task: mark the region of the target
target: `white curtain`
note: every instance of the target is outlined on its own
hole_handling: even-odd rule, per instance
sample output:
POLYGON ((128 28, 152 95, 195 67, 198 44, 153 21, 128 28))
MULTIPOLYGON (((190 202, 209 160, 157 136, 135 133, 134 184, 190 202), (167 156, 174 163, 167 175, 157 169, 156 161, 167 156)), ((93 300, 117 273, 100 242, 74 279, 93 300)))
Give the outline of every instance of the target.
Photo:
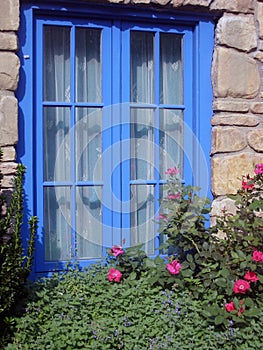
MULTIPOLYGON (((130 129, 131 127, 131 138, 130 142, 131 148, 131 180, 154 180, 154 118, 155 114, 153 108, 132 108, 130 112, 131 120, 130 129)), ((135 31, 131 33, 131 102, 142 103, 147 104, 154 103, 154 39, 154 33, 148 32, 135 31)), ((136 245, 144 242, 144 250, 149 254, 154 254, 154 190, 154 186, 142 184, 133 184, 131 188, 131 245, 136 245)))
MULTIPOLYGON (((100 196, 93 186, 82 187, 73 195, 78 199, 75 204, 76 212, 72 213, 72 187, 68 185, 62 186, 61 182, 89 181, 101 179, 101 113, 95 110, 86 108, 76 108, 75 113, 74 128, 71 122, 71 109, 67 106, 45 106, 44 111, 44 181, 55 182, 54 187, 45 187, 44 191, 45 259, 50 260, 69 259, 75 248, 81 256, 94 256, 91 252, 96 244, 101 242, 101 233, 96 222, 100 214, 100 196), (73 214, 75 215, 77 244, 71 240, 73 214), (97 219, 91 219, 82 214, 84 210, 97 219), (74 133, 75 139, 74 146, 71 139, 74 133)), ((101 31, 96 29, 76 28, 75 43, 75 92, 70 90, 70 81, 73 73, 71 69, 73 63, 70 57, 72 47, 70 27, 50 26, 44 26, 44 65, 43 69, 44 89, 43 97, 44 101, 66 103, 71 102, 88 102, 92 103, 101 102, 101 63, 100 40, 101 31)), ((98 253, 97 247, 94 254, 98 253)))
MULTIPOLYGON (((183 104, 182 61, 181 44, 182 36, 169 33, 160 33, 159 40, 160 47, 159 58, 160 77, 156 77, 154 69, 154 41, 158 39, 153 32, 133 31, 131 35, 131 102, 149 104, 154 103, 158 104, 175 105, 183 104), (160 91, 159 100, 156 100, 154 95, 157 83, 160 91)), ((183 156, 183 114, 179 109, 159 108, 159 124, 157 128, 154 120, 156 111, 149 108, 132 108, 131 113, 131 180, 154 180, 154 165, 156 164, 154 143, 156 134, 158 131, 160 142, 159 146, 160 166, 159 170, 162 177, 168 167, 178 166, 182 168, 183 156)), ((131 199, 132 205, 131 220, 132 224, 131 239, 132 244, 145 243, 145 248, 148 254, 154 254, 154 209, 155 190, 153 185, 132 185, 131 192, 131 199)))

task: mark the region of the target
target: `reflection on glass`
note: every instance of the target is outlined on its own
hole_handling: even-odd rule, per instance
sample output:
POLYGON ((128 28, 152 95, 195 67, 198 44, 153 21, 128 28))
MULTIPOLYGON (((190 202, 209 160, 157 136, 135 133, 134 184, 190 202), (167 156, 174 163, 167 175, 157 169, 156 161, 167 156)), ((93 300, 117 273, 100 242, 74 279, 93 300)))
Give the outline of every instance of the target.
POLYGON ((44 181, 70 181, 70 109, 61 107, 44 107, 44 155, 43 153, 44 160, 44 181))
POLYGON ((131 235, 130 239, 132 247, 141 243, 145 244, 143 248, 147 254, 154 255, 154 234, 155 230, 154 223, 154 186, 150 185, 131 185, 131 212, 130 216, 131 222, 131 235))
POLYGON ((76 161, 77 181, 84 181, 88 180, 92 181, 101 180, 102 176, 102 118, 101 109, 89 108, 76 108, 76 125, 75 129, 76 149, 76 161))
POLYGON ((182 38, 180 35, 168 33, 161 33, 160 50, 160 103, 167 104, 183 104, 183 82, 182 61, 181 44, 182 38))
POLYGON ((44 95, 43 97, 45 101, 57 101, 70 102, 70 27, 54 26, 44 26, 44 55, 43 59, 44 61, 43 68, 44 90, 44 95))
POLYGON ((131 180, 140 179, 154 179, 154 130, 153 126, 154 122, 154 111, 151 109, 131 109, 131 123, 130 128, 131 132, 130 149, 131 162, 130 166, 131 170, 131 180))
POLYGON ((154 103, 154 70, 153 47, 154 33, 149 32, 137 31, 131 31, 131 66, 130 68, 131 72, 131 76, 130 78, 131 84, 130 88, 131 92, 131 102, 150 103, 154 103))
POLYGON ((101 102, 101 84, 102 80, 101 75, 101 29, 76 28, 76 83, 75 81, 76 88, 76 100, 80 102, 101 102))
POLYGON ((60 260, 66 260, 70 259, 71 245, 71 216, 70 209, 71 211, 70 190, 68 187, 46 187, 44 190, 44 230, 45 252, 45 261, 60 260))
POLYGON ((180 175, 183 176, 183 155, 184 143, 183 137, 184 129, 183 116, 183 112, 178 110, 160 110, 160 135, 159 133, 160 140, 160 173, 162 178, 165 178, 164 174, 167 169, 174 166, 179 167, 180 171, 180 175))
POLYGON ((102 194, 101 187, 97 186, 91 186, 89 187, 78 187, 76 195, 76 208, 77 206, 76 215, 76 254, 77 258, 98 258, 102 256, 102 227, 101 198, 102 194))

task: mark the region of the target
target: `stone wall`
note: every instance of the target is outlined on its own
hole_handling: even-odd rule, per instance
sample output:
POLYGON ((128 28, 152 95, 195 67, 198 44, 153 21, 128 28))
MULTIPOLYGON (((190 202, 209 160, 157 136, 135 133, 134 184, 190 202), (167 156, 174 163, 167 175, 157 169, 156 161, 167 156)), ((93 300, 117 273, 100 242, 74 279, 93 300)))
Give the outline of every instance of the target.
MULTIPOLYGON (((211 186, 214 197, 215 195, 213 214, 218 214, 223 207, 231 208, 232 204, 225 197, 227 193, 234 193, 241 183, 240 179, 242 174, 253 173, 254 164, 263 162, 263 0, 103 0, 99 2, 130 5, 134 7, 147 6, 162 8, 168 8, 175 11, 204 12, 214 13, 219 19, 216 26, 215 35, 215 46, 213 60, 212 77, 214 97, 213 106, 213 116, 211 116, 212 132, 211 165, 212 169, 211 186)), ((0 1, 0 144, 3 148, 5 164, 3 170, 8 175, 4 186, 10 186, 9 180, 15 169, 15 154, 14 147, 17 142, 18 135, 17 124, 17 101, 14 94, 18 84, 19 62, 16 52, 18 47, 17 38, 17 32, 19 25, 19 0, 0 1)))
POLYGON ((1 186, 4 188, 10 188, 12 185, 12 177, 16 169, 15 157, 15 146, 18 140, 18 106, 15 94, 18 84, 20 62, 16 53, 18 49, 18 42, 17 33, 19 26, 19 0, 2 0, 0 3, 0 146, 3 152, 3 163, 1 167, 2 171, 5 176, 1 186))

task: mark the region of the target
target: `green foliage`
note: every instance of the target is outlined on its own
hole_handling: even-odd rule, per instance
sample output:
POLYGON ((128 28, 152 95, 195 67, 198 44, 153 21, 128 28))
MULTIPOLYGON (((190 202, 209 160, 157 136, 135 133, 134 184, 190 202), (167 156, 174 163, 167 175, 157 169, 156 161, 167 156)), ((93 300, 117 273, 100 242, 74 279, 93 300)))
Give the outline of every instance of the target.
POLYGON ((168 237, 163 246, 167 251, 175 255, 171 260, 176 258, 181 264, 182 268, 180 274, 171 277, 171 284, 174 283, 180 288, 189 290, 195 298, 203 299, 209 306, 207 313, 208 318, 216 325, 228 323, 229 319, 234 319, 236 323, 250 323, 252 318, 260 312, 263 287, 263 253, 261 261, 254 261, 252 252, 256 251, 260 255, 263 250, 263 224, 262 217, 263 195, 263 172, 261 164, 254 178, 247 177, 246 181, 242 181, 242 187, 235 196, 231 196, 235 203, 237 209, 235 214, 226 214, 219 218, 215 226, 206 228, 204 214, 209 212, 208 201, 199 197, 196 193, 198 189, 182 185, 174 170, 170 176, 167 186, 167 197, 162 200, 163 214, 161 215, 160 232, 168 237), (245 280, 249 281, 250 287, 245 293, 234 292, 233 288, 236 281, 245 280), (235 310, 228 312, 224 309, 224 304, 234 302, 235 310), (249 272, 256 276, 257 281, 249 280, 250 276, 245 275, 249 272), (177 193, 176 200, 168 198, 170 193, 177 193), (219 239, 218 232, 223 233, 224 239, 219 239))
MULTIPOLYGON (((28 251, 26 256, 23 250, 21 236, 21 227, 23 219, 23 183, 25 168, 20 163, 17 168, 17 172, 14 178, 14 189, 12 193, 11 199, 9 204, 7 204, 4 195, 1 195, 0 204, 0 214, 4 205, 7 206, 6 213, 1 217, 0 215, 0 324, 1 330, 5 333, 10 325, 14 322, 11 316, 13 307, 22 294, 25 282, 30 272, 32 263, 34 243, 34 238, 37 222, 36 217, 31 217, 29 223, 30 236, 28 243, 28 251)), ((3 177, 0 171, 0 179, 4 178, 3 177)), ((2 154, 0 150, 0 161, 2 157, 2 154)), ((1 180, 0 182, 0 192, 1 190, 1 180)))
POLYGON ((256 167, 254 178, 247 177, 242 183, 242 187, 235 196, 231 196, 236 205, 236 214, 223 214, 214 227, 208 227, 205 216, 210 210, 208 200, 199 197, 197 188, 183 185, 178 177, 176 168, 169 169, 169 177, 166 189, 166 195, 162 200, 160 220, 160 233, 163 239, 162 254, 150 260, 140 246, 124 249, 117 245, 108 250, 107 265, 96 265, 83 272, 73 269, 69 273, 55 275, 36 284, 22 316, 15 319, 14 338, 7 349, 108 349, 157 349, 241 349, 262 349, 261 337, 263 322, 263 224, 262 220, 263 178, 263 163, 256 167), (219 238, 219 231, 225 238, 219 238))
POLYGON ((217 350, 221 348, 232 350, 239 349, 260 349, 261 343, 262 313, 254 318, 254 327, 234 328, 230 322, 223 330, 210 324, 205 313, 205 305, 202 300, 193 299, 187 291, 165 290, 158 286, 154 287, 149 284, 145 278, 138 279, 136 283, 128 277, 119 283, 110 283, 107 279, 108 267, 96 266, 91 267, 86 271, 80 271, 76 269, 64 274, 55 274, 50 278, 37 283, 32 291, 23 316, 16 319, 16 330, 13 340, 5 349, 10 350, 17 350, 36 349, 40 350, 85 349, 92 350, 119 349, 158 350, 171 349, 202 349, 217 350))

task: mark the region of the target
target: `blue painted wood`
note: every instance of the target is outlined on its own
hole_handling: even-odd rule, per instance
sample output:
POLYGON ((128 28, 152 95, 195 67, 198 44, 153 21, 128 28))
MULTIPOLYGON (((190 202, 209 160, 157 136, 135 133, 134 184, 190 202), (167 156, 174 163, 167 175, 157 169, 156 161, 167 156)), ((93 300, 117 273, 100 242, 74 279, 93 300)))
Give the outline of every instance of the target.
MULTIPOLYGON (((76 186, 90 186, 101 185, 103 189, 103 254, 106 247, 115 244, 121 244, 125 241, 125 247, 130 245, 130 217, 129 212, 130 186, 144 184, 155 186, 155 212, 157 212, 159 202, 160 186, 166 182, 159 177, 159 156, 158 152, 159 134, 155 132, 155 165, 156 169, 154 179, 134 180, 130 179, 130 107, 155 109, 155 128, 159 129, 159 114, 162 109, 183 110, 187 127, 185 131, 185 148, 187 156, 184 161, 184 179, 186 183, 200 184, 204 188, 203 193, 209 194, 210 167, 209 163, 210 141, 210 119, 212 115, 212 92, 210 75, 212 58, 214 26, 210 16, 202 14, 190 15, 186 13, 179 14, 174 12, 137 9, 129 9, 118 5, 118 12, 115 6, 88 5, 77 1, 53 1, 49 0, 36 2, 24 1, 21 8, 21 23, 19 35, 21 46, 19 53, 22 63, 20 80, 17 95, 19 102, 19 142, 17 148, 18 159, 26 165, 27 171, 25 180, 26 208, 27 215, 39 215, 39 228, 36 243, 36 272, 43 272, 66 268, 67 261, 44 261, 43 212, 43 187, 70 186, 71 190, 72 213, 76 211, 75 202, 76 186), (71 102, 62 102, 42 101, 41 91, 43 84, 42 72, 43 62, 42 54, 43 48, 43 25, 53 25, 68 26, 72 29, 71 34, 72 44, 75 39, 74 31, 76 26, 103 28, 102 44, 103 98, 101 103, 90 103, 76 102, 73 94, 71 102), (75 124, 75 107, 100 107, 103 111, 103 166, 105 170, 102 181, 76 181, 75 165, 72 166, 71 182, 56 182, 43 181, 42 147, 43 143, 42 117, 44 106, 70 107, 71 111, 71 128, 75 124), (159 35, 161 31, 183 35, 184 78, 184 105, 160 105, 159 96, 159 83, 155 88, 155 100, 153 104, 138 104, 130 103, 130 78, 129 67, 130 57, 129 36, 131 30, 147 30, 155 33, 155 72, 157 79, 159 75, 158 53, 159 35), (113 200, 111 190, 115 196, 113 200), (30 58, 23 59, 24 55, 30 58)), ((71 45, 71 92, 75 93, 74 45, 71 45)), ((75 249, 75 220, 73 214, 72 231, 72 255, 75 249)), ((71 145, 71 158, 74 159, 75 147, 74 131, 72 132, 71 145)), ((97 259, 88 261, 83 260, 79 262, 83 267, 97 259)))

